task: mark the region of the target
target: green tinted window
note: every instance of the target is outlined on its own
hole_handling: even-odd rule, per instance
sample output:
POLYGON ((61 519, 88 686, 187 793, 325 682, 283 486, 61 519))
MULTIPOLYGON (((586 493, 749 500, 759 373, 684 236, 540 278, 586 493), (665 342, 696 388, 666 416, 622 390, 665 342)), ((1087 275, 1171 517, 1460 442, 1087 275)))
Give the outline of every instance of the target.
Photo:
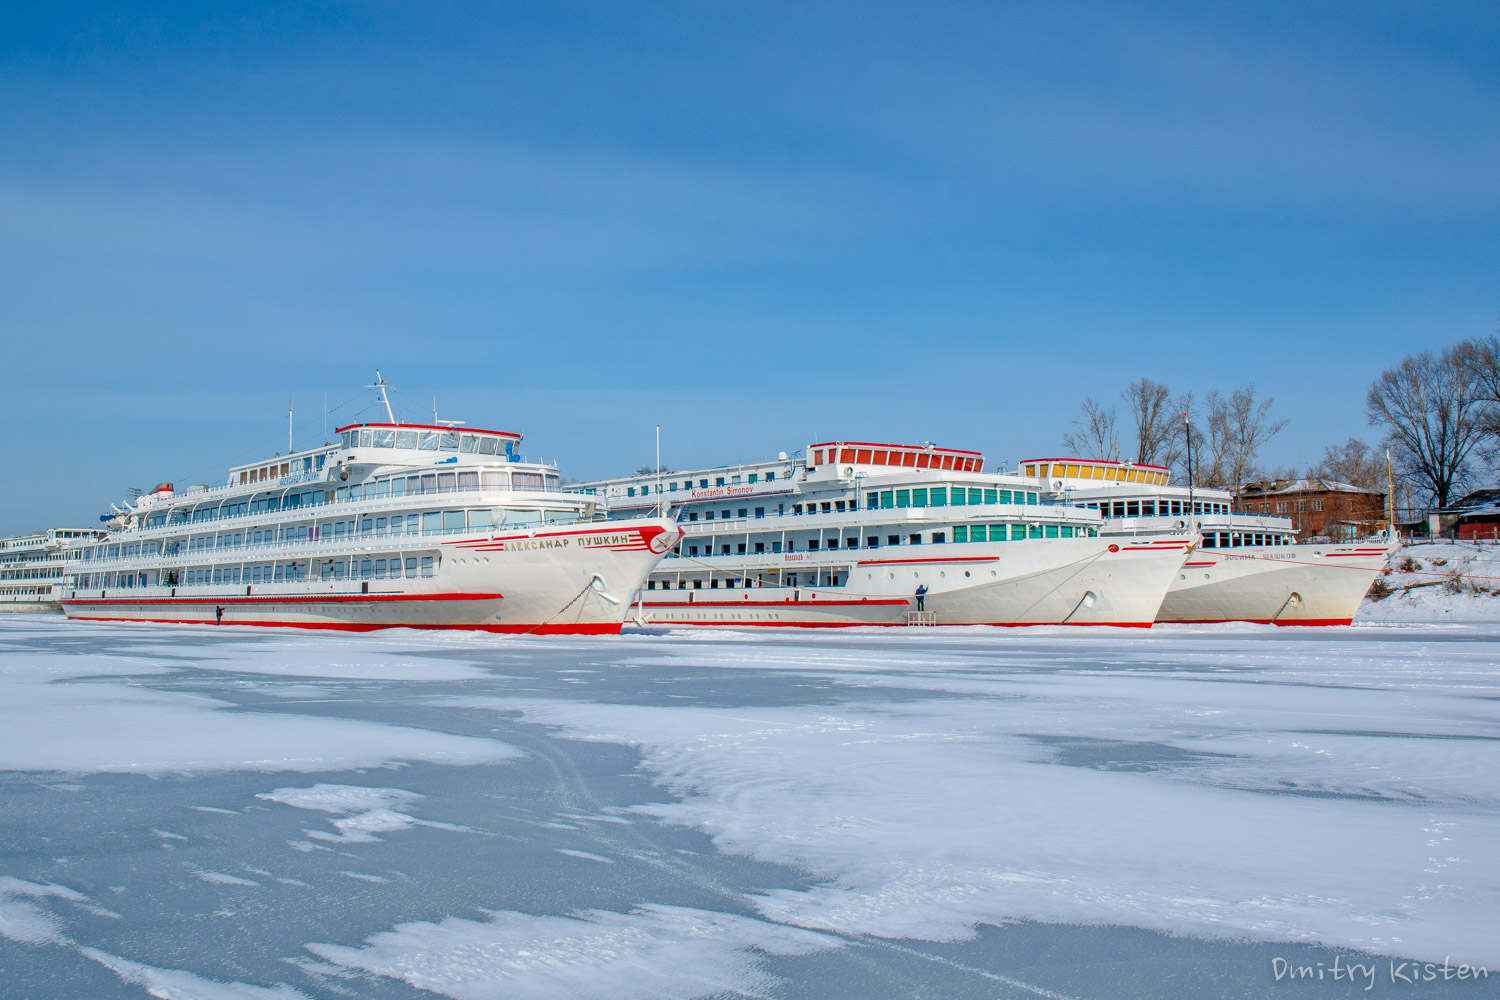
POLYGON ((968 502, 972 505, 977 505, 982 503, 982 491, 977 488, 972 488, 968 490, 968 502))
POLYGON ((892 491, 887 490, 880 493, 880 506, 883 508, 891 508, 894 504, 893 497, 894 495, 892 491))
POLYGON ((1055 538, 1059 537, 1059 526, 1054 524, 1045 525, 1045 537, 1050 538, 1055 538))
POLYGON ((895 506, 899 508, 904 508, 910 506, 910 490, 895 490, 895 506))
POLYGON ((967 526, 956 526, 952 528, 953 542, 958 543, 966 542, 970 539, 967 526))
POLYGON ((1029 505, 1034 505, 1038 504, 1038 494, 1034 492, 1028 492, 1026 502, 1029 505))
POLYGON ((1010 504, 1012 501, 1011 496, 1011 492, 1007 490, 1002 490, 998 492, 998 503, 1003 504, 1010 504))
POLYGON ((1028 534, 1030 538, 1039 538, 1043 537, 1042 530, 1042 526, 1034 524, 1029 526, 1029 530, 1028 534))
POLYGON ((964 488, 955 487, 952 491, 952 496, 951 503, 954 505, 966 505, 966 492, 964 488))
MULTIPOLYGON (((973 525, 971 528, 971 540, 978 541, 986 541, 987 529, 985 525, 973 525)), ((998 539, 990 539, 993 540, 1000 540, 998 539)))
POLYGON ((927 489, 923 488, 912 490, 912 506, 917 507, 923 507, 927 506, 927 489))
POLYGON ((1061 527, 1061 537, 1066 538, 1070 538, 1074 537, 1074 530, 1073 526, 1068 526, 1066 525, 1061 527))
POLYGON ((1014 541, 1027 538, 1026 526, 1022 524, 1013 524, 1010 527, 1011 537, 1014 541))
POLYGON ((996 490, 988 489, 984 491, 984 503, 989 504, 993 504, 997 502, 998 495, 996 490))
POLYGON ((941 488, 933 488, 930 493, 930 504, 933 506, 945 506, 947 502, 947 487, 941 488))
POLYGON ((880 497, 878 492, 874 492, 867 494, 867 508, 871 509, 878 508, 880 497))

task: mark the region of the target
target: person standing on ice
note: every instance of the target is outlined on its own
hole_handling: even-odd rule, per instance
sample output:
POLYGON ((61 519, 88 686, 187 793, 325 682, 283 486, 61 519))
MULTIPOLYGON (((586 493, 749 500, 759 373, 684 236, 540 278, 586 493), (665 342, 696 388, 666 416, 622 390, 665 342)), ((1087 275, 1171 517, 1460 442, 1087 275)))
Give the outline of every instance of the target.
POLYGON ((223 606, 215 606, 216 625, 221 625, 224 611, 225 610, 223 606))
POLYGON ((917 611, 921 612, 925 611, 925 599, 928 589, 925 584, 920 584, 915 592, 915 596, 917 605, 917 611))

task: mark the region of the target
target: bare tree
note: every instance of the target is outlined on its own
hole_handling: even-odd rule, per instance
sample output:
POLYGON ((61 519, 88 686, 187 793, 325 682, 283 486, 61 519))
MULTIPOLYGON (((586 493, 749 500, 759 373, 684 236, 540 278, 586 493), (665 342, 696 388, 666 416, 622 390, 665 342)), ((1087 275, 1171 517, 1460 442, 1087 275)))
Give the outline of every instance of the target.
POLYGON ((1471 342, 1444 349, 1439 355, 1429 351, 1407 357, 1396 367, 1383 372, 1366 395, 1369 423, 1386 427, 1404 478, 1419 491, 1428 495, 1436 506, 1445 507, 1468 478, 1470 456, 1483 439, 1495 409, 1483 397, 1484 388, 1477 376, 1476 351, 1483 350, 1471 342))
POLYGON ((1350 484, 1364 489, 1382 492, 1386 490, 1386 466, 1383 454, 1359 439, 1351 437, 1342 444, 1328 445, 1319 463, 1308 470, 1308 475, 1322 477, 1350 484))
POLYGON ((1135 462, 1139 464, 1159 464, 1175 423, 1170 401, 1170 391, 1166 386, 1143 376, 1125 388, 1121 395, 1133 419, 1136 430, 1135 462))
POLYGON ((1483 422, 1483 430, 1487 440, 1485 450, 1491 459, 1500 458, 1500 336, 1494 336, 1460 345, 1461 356, 1475 385, 1475 393, 1485 404, 1486 413, 1483 422))
POLYGON ((1205 395, 1206 427, 1202 447, 1195 442, 1195 485, 1218 486, 1237 494, 1244 483, 1255 475, 1257 458, 1262 447, 1286 425, 1286 420, 1274 421, 1269 418, 1273 399, 1256 400, 1254 384, 1237 388, 1227 398, 1215 390, 1205 395))
POLYGON ((1118 461, 1120 454, 1116 412, 1113 407, 1106 409, 1091 397, 1084 400, 1081 416, 1072 422, 1077 431, 1064 433, 1062 440, 1066 450, 1076 457, 1118 461))

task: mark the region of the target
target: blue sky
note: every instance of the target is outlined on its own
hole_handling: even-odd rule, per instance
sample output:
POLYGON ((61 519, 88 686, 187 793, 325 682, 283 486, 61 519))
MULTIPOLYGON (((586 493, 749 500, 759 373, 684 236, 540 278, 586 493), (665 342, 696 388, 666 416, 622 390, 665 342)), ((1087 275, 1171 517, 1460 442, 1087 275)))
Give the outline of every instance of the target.
POLYGON ((442 416, 526 433, 528 453, 558 458, 572 477, 610 476, 649 462, 658 421, 667 464, 682 466, 759 458, 835 435, 981 448, 992 461, 1054 452, 1085 394, 1109 398, 1140 375, 1198 393, 1253 382, 1291 423, 1263 457, 1271 464, 1306 465, 1332 441, 1366 435, 1362 396, 1373 376, 1409 352, 1495 331, 1500 318, 1500 14, 1492 4, 454 3, 42 5, 10 11, 0 32, 0 334, 5 346, 0 534, 92 519, 130 486, 219 480, 229 464, 286 448, 286 399, 298 399, 298 447, 319 441, 322 404, 357 398, 377 367, 413 400, 437 399, 442 416))

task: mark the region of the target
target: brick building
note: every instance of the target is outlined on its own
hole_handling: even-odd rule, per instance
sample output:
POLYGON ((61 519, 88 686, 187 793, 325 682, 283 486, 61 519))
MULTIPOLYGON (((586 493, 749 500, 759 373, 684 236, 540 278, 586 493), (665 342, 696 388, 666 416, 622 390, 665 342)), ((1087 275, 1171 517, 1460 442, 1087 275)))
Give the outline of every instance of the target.
POLYGON ((1239 494, 1239 509, 1245 512, 1290 517, 1300 540, 1319 535, 1341 541, 1367 536, 1384 528, 1388 520, 1385 492, 1365 489, 1323 477, 1246 484, 1239 494))

